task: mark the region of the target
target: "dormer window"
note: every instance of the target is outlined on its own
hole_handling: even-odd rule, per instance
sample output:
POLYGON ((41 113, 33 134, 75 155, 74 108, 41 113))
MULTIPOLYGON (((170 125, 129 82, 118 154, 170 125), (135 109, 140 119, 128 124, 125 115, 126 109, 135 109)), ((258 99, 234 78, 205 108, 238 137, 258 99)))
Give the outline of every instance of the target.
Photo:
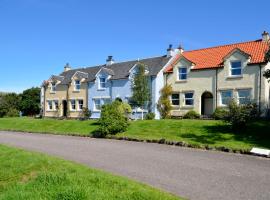
POLYGON ((186 80, 187 78, 187 67, 181 67, 179 68, 178 69, 178 79, 181 80, 186 80))
POLYGON ((53 82, 51 84, 51 92, 55 93, 56 91, 56 84, 57 83, 53 82))
POLYGON ((81 87, 81 82, 79 80, 75 80, 75 91, 79 91, 81 87))
POLYGON ((231 76, 241 76, 242 74, 242 65, 241 61, 231 61, 231 76))
POLYGON ((104 77, 100 77, 99 80, 99 89, 104 89, 106 86, 106 78, 104 77))

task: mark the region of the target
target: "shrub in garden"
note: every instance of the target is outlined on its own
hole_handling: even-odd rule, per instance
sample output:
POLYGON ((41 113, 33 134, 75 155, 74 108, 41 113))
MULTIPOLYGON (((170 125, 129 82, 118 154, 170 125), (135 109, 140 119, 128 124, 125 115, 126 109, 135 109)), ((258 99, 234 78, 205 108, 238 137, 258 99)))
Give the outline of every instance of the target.
POLYGON ((88 108, 84 107, 83 108, 80 114, 80 118, 85 120, 90 118, 92 114, 92 113, 88 108))
POLYGON ((183 117, 185 119, 196 119, 200 118, 199 112, 198 114, 196 111, 192 110, 188 111, 183 117))
POLYGON ((6 117, 19 117, 19 111, 16 109, 12 108, 8 110, 6 114, 6 117))
POLYGON ((227 118, 229 111, 227 109, 221 108, 216 108, 212 116, 215 120, 225 120, 227 118))
POLYGON ((230 102, 229 107, 228 117, 226 119, 231 125, 233 129, 240 128, 245 128, 248 122, 258 117, 258 111, 257 106, 256 104, 248 103, 250 104, 238 105, 234 100, 230 102))
POLYGON ((160 93, 161 95, 158 102, 157 106, 159 113, 160 111, 161 118, 166 119, 166 118, 170 118, 170 113, 172 109, 172 107, 170 97, 172 94, 172 86, 167 84, 161 89, 160 93))
POLYGON ((147 113, 145 117, 146 120, 153 120, 155 118, 155 114, 151 112, 149 113, 147 113))
POLYGON ((122 103, 118 101, 115 101, 110 104, 107 104, 103 106, 102 105, 101 116, 98 122, 99 123, 99 127, 98 128, 93 134, 94 137, 104 137, 109 134, 114 134, 126 131, 128 126, 129 125, 128 120, 125 114, 121 108, 122 107, 122 103))

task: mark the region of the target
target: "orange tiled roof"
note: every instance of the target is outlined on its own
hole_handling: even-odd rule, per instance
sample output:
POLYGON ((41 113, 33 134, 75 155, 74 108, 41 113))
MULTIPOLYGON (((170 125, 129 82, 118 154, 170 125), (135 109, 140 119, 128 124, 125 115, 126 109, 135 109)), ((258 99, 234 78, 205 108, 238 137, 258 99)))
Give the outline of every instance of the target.
POLYGON ((215 68, 223 66, 223 58, 235 49, 239 49, 252 57, 250 62, 251 64, 264 62, 264 58, 265 54, 269 47, 267 43, 261 40, 255 40, 257 41, 252 41, 246 42, 227 45, 214 47, 195 50, 190 51, 186 51, 181 54, 178 54, 172 64, 168 66, 165 70, 165 72, 172 72, 173 67, 178 61, 181 56, 185 57, 188 60, 195 64, 194 68, 192 69, 202 69, 215 68))

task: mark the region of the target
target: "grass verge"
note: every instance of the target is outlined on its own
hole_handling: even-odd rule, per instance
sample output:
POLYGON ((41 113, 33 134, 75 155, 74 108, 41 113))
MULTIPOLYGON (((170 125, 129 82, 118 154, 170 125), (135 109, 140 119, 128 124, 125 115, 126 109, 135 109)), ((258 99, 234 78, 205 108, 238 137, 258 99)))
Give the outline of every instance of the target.
MULTIPOLYGON (((248 125, 247 129, 233 131, 228 124, 221 121, 207 120, 145 120, 143 121, 135 121, 131 123, 126 132, 118 134, 114 137, 125 137, 143 140, 157 140, 164 139, 168 141, 179 141, 198 146, 202 145, 212 147, 224 147, 232 149, 249 151, 253 147, 270 148, 270 134, 269 130, 270 126, 270 121, 256 121, 248 125)), ((24 131, 31 132, 45 133, 69 135, 90 136, 90 133, 97 128, 97 124, 95 120, 82 121, 74 120, 39 119, 27 118, 2 118, 0 121, 0 130, 24 131)))
POLYGON ((32 200, 36 199, 57 200, 75 200, 98 199, 108 199, 112 200, 117 199, 147 199, 160 199, 169 200, 178 199, 177 197, 150 187, 119 176, 114 176, 108 173, 93 169, 68 161, 51 157, 43 154, 35 153, 0 145, 0 199, 7 199, 12 200, 25 199, 32 200))

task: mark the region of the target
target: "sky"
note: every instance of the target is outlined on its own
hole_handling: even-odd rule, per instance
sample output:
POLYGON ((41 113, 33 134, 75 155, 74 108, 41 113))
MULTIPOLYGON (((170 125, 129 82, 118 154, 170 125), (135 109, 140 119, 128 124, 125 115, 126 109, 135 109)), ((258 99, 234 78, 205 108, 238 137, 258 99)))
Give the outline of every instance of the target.
POLYGON ((174 0, 138 0, 134 1, 120 0, 109 1, 101 0, 96 1, 86 0, 0 0, 0 91, 11 92, 21 92, 28 88, 38 86, 52 75, 62 73, 64 65, 68 62, 74 68, 104 64, 108 55, 112 55, 116 62, 164 55, 169 44, 173 44, 175 48, 181 44, 185 50, 189 50, 245 41, 260 39, 264 30, 270 32, 269 0, 207 0, 201 1, 190 0, 186 1, 174 0))

